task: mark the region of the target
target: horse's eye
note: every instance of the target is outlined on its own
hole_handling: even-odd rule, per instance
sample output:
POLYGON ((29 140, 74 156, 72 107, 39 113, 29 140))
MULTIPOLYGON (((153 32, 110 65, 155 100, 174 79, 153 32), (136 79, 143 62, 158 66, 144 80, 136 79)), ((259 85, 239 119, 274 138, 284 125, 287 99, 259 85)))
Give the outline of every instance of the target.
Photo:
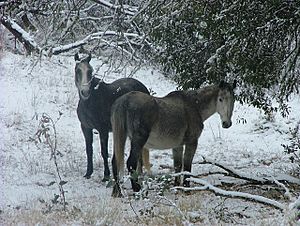
POLYGON ((219 98, 219 101, 222 102, 224 100, 221 98, 219 98))

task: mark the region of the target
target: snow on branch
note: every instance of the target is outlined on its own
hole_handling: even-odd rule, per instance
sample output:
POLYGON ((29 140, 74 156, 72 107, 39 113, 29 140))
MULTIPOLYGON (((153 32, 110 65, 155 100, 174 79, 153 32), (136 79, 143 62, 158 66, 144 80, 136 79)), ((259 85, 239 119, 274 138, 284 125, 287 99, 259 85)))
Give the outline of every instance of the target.
POLYGON ((1 16, 0 20, 3 25, 22 43, 28 53, 34 52, 38 52, 38 54, 41 50, 37 43, 34 40, 30 35, 28 32, 27 32, 22 28, 8 16, 1 16))
POLYGON ((300 185, 300 180, 297 178, 293 177, 289 175, 282 174, 272 177, 274 176, 265 176, 262 178, 257 177, 249 174, 246 174, 239 172, 232 168, 228 166, 222 165, 212 160, 210 160, 202 156, 203 160, 204 161, 198 162, 196 163, 199 164, 210 164, 218 167, 225 171, 224 175, 248 181, 253 184, 258 184, 265 185, 276 184, 277 181, 282 183, 285 182, 293 184, 300 185))
MULTIPOLYGON (((87 36, 83 39, 66 45, 56 47, 51 49, 48 55, 57 55, 63 52, 66 52, 72 49, 77 48, 81 46, 85 45, 94 40, 101 40, 105 43, 107 44, 109 43, 102 39, 106 36, 124 36, 128 41, 128 38, 137 38, 142 40, 144 38, 143 37, 133 33, 120 33, 113 31, 106 31, 102 32, 98 32, 91 34, 87 36)), ((111 43, 111 46, 116 47, 116 45, 112 45, 111 43)), ((126 53, 130 54, 129 53, 128 50, 126 53)))
POLYGON ((224 190, 214 186, 204 180, 196 178, 190 178, 186 180, 188 180, 201 185, 203 186, 199 187, 195 187, 191 188, 187 187, 175 187, 172 189, 182 190, 186 192, 195 191, 204 191, 202 190, 210 191, 216 194, 221 196, 233 198, 237 198, 247 200, 254 202, 257 202, 266 205, 272 206, 278 209, 283 210, 284 210, 286 206, 274 200, 263 197, 264 196, 254 195, 250 194, 241 192, 224 190))
POLYGON ((98 4, 100 4, 108 8, 115 10, 120 10, 120 12, 124 13, 126 15, 130 16, 134 16, 138 11, 137 7, 125 5, 116 5, 104 0, 94 0, 92 1, 98 4))

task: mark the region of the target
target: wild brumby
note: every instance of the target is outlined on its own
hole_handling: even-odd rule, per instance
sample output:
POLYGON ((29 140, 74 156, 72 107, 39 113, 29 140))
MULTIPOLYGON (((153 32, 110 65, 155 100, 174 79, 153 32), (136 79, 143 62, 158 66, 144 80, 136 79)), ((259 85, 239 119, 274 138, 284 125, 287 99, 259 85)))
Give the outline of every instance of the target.
MULTIPOLYGON (((130 154, 127 163, 127 170, 132 174, 136 171, 138 160, 142 153, 143 148, 164 149, 173 149, 174 166, 175 172, 186 171, 191 172, 192 161, 196 150, 199 138, 203 129, 203 122, 216 112, 219 113, 223 128, 228 128, 232 125, 231 118, 234 106, 234 90, 236 86, 236 81, 231 84, 221 81, 219 85, 208 86, 198 90, 180 91, 174 91, 161 98, 155 97, 139 92, 131 92, 122 96, 113 104, 111 120, 113 133, 114 147, 114 151, 112 163, 113 167, 113 174, 115 182, 113 189, 112 196, 117 197, 122 196, 119 183, 119 179, 122 177, 124 169, 124 147, 127 136, 130 138, 131 145, 130 154)), ((135 192, 140 190, 140 186, 137 181, 137 177, 131 177, 131 181, 132 187, 135 192)), ((188 176, 184 176, 183 186, 189 186, 188 176)), ((180 184, 180 177, 175 178, 175 184, 180 184)))
POLYGON ((108 162, 108 135, 111 130, 110 115, 111 117, 111 107, 114 101, 121 96, 131 91, 139 91, 149 95, 148 90, 142 83, 135 79, 131 78, 124 78, 116 80, 112 83, 108 84, 93 76, 93 68, 89 63, 91 59, 91 54, 87 57, 80 60, 78 54, 76 54, 75 59, 76 63, 75 68, 75 82, 79 95, 79 101, 77 109, 78 117, 81 123, 81 128, 85 139, 87 159, 87 169, 85 177, 89 179, 93 172, 93 149, 92 145, 93 141, 93 134, 92 130, 95 129, 99 132, 101 148, 101 152, 104 162, 104 176, 103 181, 109 180, 110 172, 108 162))

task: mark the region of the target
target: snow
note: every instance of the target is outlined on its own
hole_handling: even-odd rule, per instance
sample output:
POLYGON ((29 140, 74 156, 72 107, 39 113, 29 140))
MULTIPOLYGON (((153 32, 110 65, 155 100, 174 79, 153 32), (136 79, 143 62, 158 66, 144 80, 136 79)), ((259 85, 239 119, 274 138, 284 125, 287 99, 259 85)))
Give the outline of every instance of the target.
MULTIPOLYGON (((195 224, 212 225, 221 224, 284 225, 286 221, 285 213, 263 205, 235 199, 231 200, 221 198, 209 193, 201 192, 189 195, 169 193, 166 199, 170 205, 149 199, 139 201, 132 198, 114 199, 110 197, 112 190, 100 181, 103 174, 103 165, 99 149, 99 139, 94 135, 94 173, 89 181, 83 178, 86 168, 86 158, 84 148, 84 142, 76 112, 78 98, 74 80, 74 69, 75 63, 73 57, 56 56, 50 59, 44 57, 40 62, 36 59, 4 52, 0 66, 1 91, 0 102, 0 218, 0 225, 13 224, 49 224, 80 225, 87 224, 144 225, 148 224, 157 225, 162 223, 172 225, 182 223, 191 225, 195 224), (54 163, 50 158, 50 150, 44 145, 35 143, 32 139, 38 127, 38 120, 44 112, 51 116, 55 121, 60 112, 64 113, 56 125, 58 148, 63 155, 57 159, 63 179, 68 182, 64 187, 69 210, 67 213, 55 212, 56 205, 51 204, 54 194, 58 194, 57 180, 54 163)), ((291 165, 280 144, 289 142, 289 129, 294 127, 300 116, 300 99, 299 95, 290 100, 291 112, 287 119, 276 114, 273 121, 267 121, 261 111, 246 105, 235 104, 232 128, 222 130, 219 115, 214 115, 206 121, 204 130, 200 138, 193 166, 192 173, 196 175, 208 172, 213 172, 214 166, 197 164, 204 156, 215 162, 225 165, 242 175, 250 174, 256 178, 273 177, 277 179, 287 177, 295 165, 291 165)), ((176 84, 163 77, 157 70, 149 67, 143 67, 133 76, 141 81, 158 96, 163 96, 176 89, 176 84)), ((153 149, 150 154, 153 175, 172 174, 171 150, 158 151, 153 149)), ((109 82, 121 77, 128 76, 133 68, 128 67, 121 73, 107 73, 109 66, 96 59, 92 59, 91 64, 94 68, 103 65, 99 70, 97 76, 101 77, 105 74, 104 81, 109 82)), ((112 136, 110 135, 108 150, 112 150, 112 136)), ((284 206, 289 206, 289 201, 279 200, 284 206)), ((299 205, 299 199, 293 203, 292 207, 299 205)), ((291 194, 299 198, 299 194, 291 194)))

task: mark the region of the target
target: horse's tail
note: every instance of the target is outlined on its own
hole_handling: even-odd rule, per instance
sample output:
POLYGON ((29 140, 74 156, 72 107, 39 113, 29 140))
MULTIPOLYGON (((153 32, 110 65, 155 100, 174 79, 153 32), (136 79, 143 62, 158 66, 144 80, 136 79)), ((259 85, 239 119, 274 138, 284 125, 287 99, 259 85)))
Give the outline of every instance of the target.
POLYGON ((121 97, 120 99, 116 100, 116 101, 113 105, 112 109, 111 120, 113 136, 113 148, 115 165, 114 163, 113 166, 114 176, 116 180, 116 177, 120 179, 123 177, 124 173, 124 154, 125 144, 127 136, 127 120, 126 108, 124 102, 120 101, 124 98, 121 97))

